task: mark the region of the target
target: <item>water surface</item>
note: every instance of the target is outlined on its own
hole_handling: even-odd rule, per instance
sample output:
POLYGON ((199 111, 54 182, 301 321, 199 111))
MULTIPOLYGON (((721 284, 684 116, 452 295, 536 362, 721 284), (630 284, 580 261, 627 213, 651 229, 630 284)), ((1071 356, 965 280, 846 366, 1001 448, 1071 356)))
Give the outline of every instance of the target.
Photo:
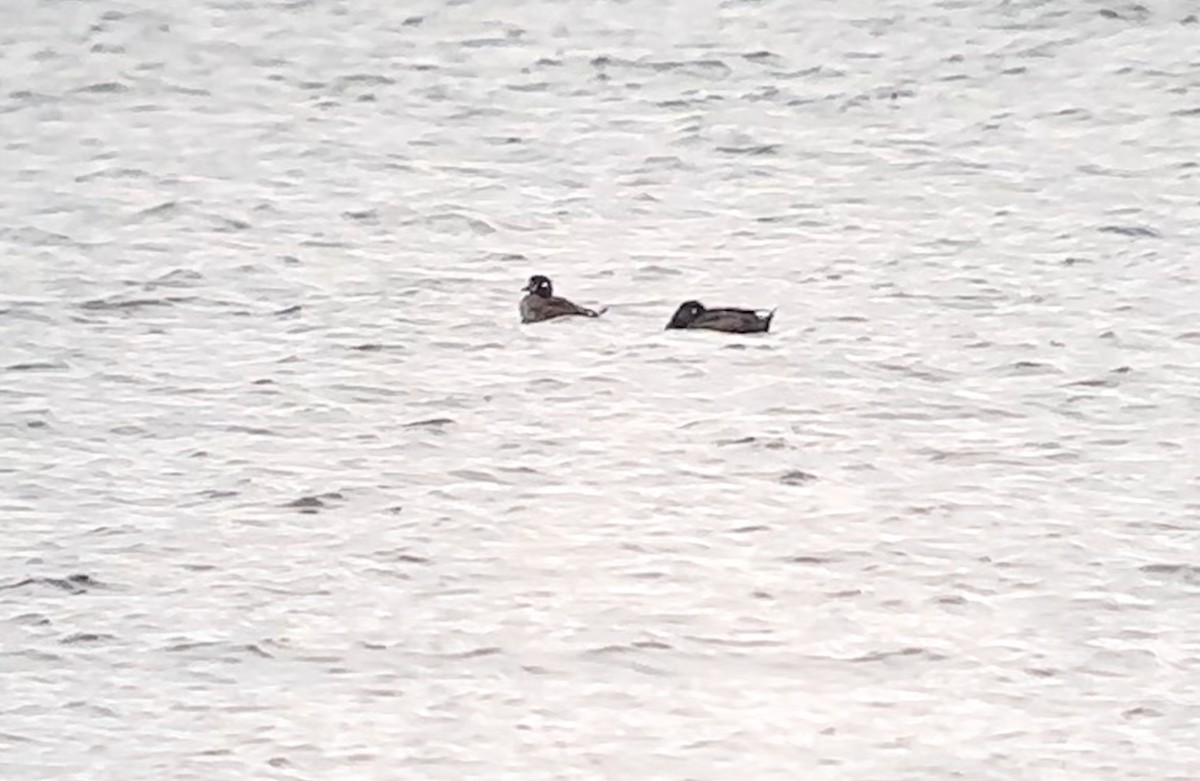
POLYGON ((19 0, 0 11, 0 499, 5 543, 0 548, 0 764, 5 779, 726 779, 1193 779, 1200 703, 1200 565, 1200 270, 1200 27, 1184 3, 671 2, 39 2, 19 0), (772 334, 743 337, 661 330, 683 299, 779 309, 772 334), (602 320, 519 325, 519 288, 536 272, 579 303, 612 307, 602 320))

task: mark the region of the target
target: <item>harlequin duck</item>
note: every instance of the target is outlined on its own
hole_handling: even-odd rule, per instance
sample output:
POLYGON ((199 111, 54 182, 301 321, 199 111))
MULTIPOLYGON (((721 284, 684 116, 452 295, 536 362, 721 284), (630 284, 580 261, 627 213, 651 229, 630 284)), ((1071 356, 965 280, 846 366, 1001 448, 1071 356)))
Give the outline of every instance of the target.
POLYGON ((734 333, 768 332, 775 310, 763 315, 753 310, 730 308, 707 309, 698 301, 691 300, 681 304, 665 329, 706 329, 734 333))
POLYGON ((603 314, 608 308, 602 308, 597 311, 579 306, 566 299, 554 296, 551 280, 544 275, 533 275, 523 290, 529 292, 520 302, 519 309, 523 323, 538 322, 564 316, 582 316, 594 318, 603 314))

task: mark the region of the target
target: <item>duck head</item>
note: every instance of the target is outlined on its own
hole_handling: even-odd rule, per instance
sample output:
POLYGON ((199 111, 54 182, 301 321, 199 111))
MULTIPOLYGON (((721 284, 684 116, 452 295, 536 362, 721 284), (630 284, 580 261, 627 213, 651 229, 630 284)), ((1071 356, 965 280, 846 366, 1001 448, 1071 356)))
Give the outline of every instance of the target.
POLYGON ((693 300, 685 302, 679 306, 671 320, 666 327, 666 329, 685 329, 707 310, 700 302, 693 300))
POLYGON ((552 283, 548 277, 541 275, 531 276, 526 286, 521 290, 526 291, 543 298, 550 298, 552 295, 552 283))

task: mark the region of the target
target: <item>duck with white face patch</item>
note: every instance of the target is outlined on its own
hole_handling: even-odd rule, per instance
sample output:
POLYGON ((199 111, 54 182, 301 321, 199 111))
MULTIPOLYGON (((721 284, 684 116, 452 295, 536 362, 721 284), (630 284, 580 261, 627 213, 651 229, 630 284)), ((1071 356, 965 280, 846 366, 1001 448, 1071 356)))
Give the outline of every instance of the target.
POLYGON ((579 306, 564 298, 554 296, 551 280, 544 275, 533 275, 523 290, 528 293, 521 301, 519 307, 522 323, 538 322, 566 316, 579 316, 595 318, 603 314, 608 308, 594 310, 579 306))

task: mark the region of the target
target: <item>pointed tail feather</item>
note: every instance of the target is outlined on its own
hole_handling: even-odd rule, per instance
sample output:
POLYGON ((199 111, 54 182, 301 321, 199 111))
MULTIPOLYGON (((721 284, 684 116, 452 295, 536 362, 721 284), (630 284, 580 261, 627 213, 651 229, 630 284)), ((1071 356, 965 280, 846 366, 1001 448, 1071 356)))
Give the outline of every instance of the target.
POLYGON ((763 332, 769 332, 772 320, 778 308, 776 307, 771 310, 765 317, 764 327, 763 332))

